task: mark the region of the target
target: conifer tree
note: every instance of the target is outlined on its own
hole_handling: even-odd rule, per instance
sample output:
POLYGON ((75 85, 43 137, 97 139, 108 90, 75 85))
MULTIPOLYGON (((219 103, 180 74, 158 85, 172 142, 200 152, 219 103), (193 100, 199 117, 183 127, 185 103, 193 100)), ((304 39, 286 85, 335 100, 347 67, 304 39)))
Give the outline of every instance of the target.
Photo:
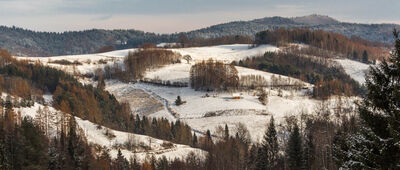
POLYGON ((359 105, 359 114, 361 121, 361 131, 348 137, 345 141, 345 146, 340 148, 337 152, 341 152, 342 157, 335 157, 343 162, 341 166, 345 168, 356 169, 397 169, 400 162, 400 102, 400 39, 397 31, 395 29, 394 33, 395 39, 395 48, 391 56, 388 61, 383 61, 379 66, 370 68, 369 74, 366 80, 366 86, 368 91, 363 100, 359 105))
POLYGON ((195 147, 197 146, 198 141, 196 133, 194 133, 193 138, 192 146, 195 147))
POLYGON ((277 139, 277 133, 275 128, 274 119, 272 115, 269 124, 260 148, 259 147, 257 162, 256 168, 259 169, 274 169, 274 168, 277 164, 278 155, 279 147, 277 139))
POLYGON ((287 148, 286 147, 286 152, 288 159, 288 164, 289 168, 293 170, 302 169, 303 167, 303 157, 302 140, 298 125, 296 123, 290 135, 287 148))
POLYGON ((369 61, 368 52, 364 50, 363 55, 362 62, 367 63, 368 65, 369 61))
POLYGON ((273 116, 271 116, 270 123, 267 132, 265 137, 264 135, 264 143, 263 145, 267 146, 268 150, 267 154, 268 156, 268 162, 270 166, 270 169, 274 168, 277 164, 279 148, 277 136, 277 132, 276 130, 273 116))
POLYGON ((305 143, 304 152, 304 169, 310 169, 312 168, 312 164, 314 160, 314 155, 315 149, 313 141, 313 137, 311 133, 310 132, 307 136, 306 145, 305 143))
POLYGON ((119 148, 118 151, 116 162, 116 166, 118 170, 127 170, 129 168, 129 164, 125 157, 122 154, 121 150, 119 148))
POLYGON ((67 139, 68 141, 67 146, 67 150, 69 155, 73 162, 74 166, 75 167, 79 167, 81 166, 79 156, 80 156, 78 152, 79 143, 78 142, 78 136, 76 132, 76 121, 74 117, 71 117, 69 120, 69 131, 67 139))
POLYGON ((268 160, 267 155, 267 150, 264 149, 267 149, 262 146, 257 149, 257 154, 256 158, 257 157, 255 165, 255 169, 258 170, 264 170, 268 169, 269 166, 267 160, 268 160))
POLYGON ((183 103, 180 96, 177 96, 177 99, 175 100, 175 104, 178 106, 182 105, 183 103))
POLYGON ((225 124, 224 135, 225 140, 229 139, 229 130, 227 124, 225 124))
POLYGON ((206 133, 207 139, 211 140, 211 134, 210 130, 207 130, 206 133))

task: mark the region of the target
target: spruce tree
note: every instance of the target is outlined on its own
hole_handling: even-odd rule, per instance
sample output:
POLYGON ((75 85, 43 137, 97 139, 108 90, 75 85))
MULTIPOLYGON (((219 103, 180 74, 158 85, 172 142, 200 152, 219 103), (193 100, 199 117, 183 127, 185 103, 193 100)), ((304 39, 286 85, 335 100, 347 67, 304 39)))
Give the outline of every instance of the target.
POLYGON ((79 157, 80 155, 78 152, 79 143, 78 140, 78 135, 76 132, 76 121, 74 117, 71 117, 69 121, 69 129, 68 138, 67 149, 69 156, 73 162, 73 166, 76 168, 80 167, 81 166, 80 161, 81 161, 79 157))
POLYGON ((345 141, 347 147, 341 147, 340 152, 344 152, 343 157, 336 157, 343 162, 342 167, 353 169, 397 169, 400 163, 400 89, 400 40, 396 29, 394 32, 395 40, 395 48, 388 61, 385 60, 376 67, 371 67, 366 80, 366 86, 368 91, 363 100, 358 106, 361 123, 361 131, 351 136, 345 141))
POLYGON ((264 170, 268 169, 269 166, 267 160, 268 160, 267 155, 267 151, 265 147, 261 146, 260 147, 259 146, 257 150, 257 154, 256 158, 257 157, 255 166, 255 170, 264 170))
POLYGON ((273 116, 271 116, 270 123, 267 132, 265 137, 264 135, 264 144, 268 150, 267 155, 267 157, 269 165, 269 169, 270 169, 274 168, 277 164, 279 148, 277 136, 277 132, 276 130, 273 116))
POLYGON ((368 54, 366 50, 364 50, 363 55, 362 62, 369 64, 367 63, 369 63, 369 59, 368 54))
POLYGON ((307 136, 306 145, 305 143, 304 152, 304 169, 312 169, 312 165, 314 160, 314 156, 315 148, 313 141, 313 136, 310 131, 310 133, 307 136))
POLYGON ((177 99, 175 101, 175 105, 179 106, 183 104, 183 103, 180 96, 177 96, 177 99))
POLYGON ((197 145, 198 141, 197 136, 195 132, 193 136, 192 147, 197 147, 197 145))
POLYGON ((277 132, 275 127, 274 120, 273 116, 271 116, 270 122, 267 130, 264 136, 264 138, 260 148, 259 147, 257 162, 257 166, 256 164, 257 169, 274 169, 274 168, 277 164, 279 148, 277 137, 277 132))
POLYGON ((117 169, 121 170, 125 170, 129 169, 129 164, 125 157, 122 154, 121 150, 119 148, 118 151, 116 162, 116 165, 117 169))
POLYGON ((225 140, 228 140, 229 138, 229 130, 227 124, 225 124, 224 136, 225 140))
POLYGON ((298 125, 296 123, 290 135, 286 152, 288 159, 288 164, 289 168, 293 170, 302 169, 303 167, 303 157, 302 140, 298 125))

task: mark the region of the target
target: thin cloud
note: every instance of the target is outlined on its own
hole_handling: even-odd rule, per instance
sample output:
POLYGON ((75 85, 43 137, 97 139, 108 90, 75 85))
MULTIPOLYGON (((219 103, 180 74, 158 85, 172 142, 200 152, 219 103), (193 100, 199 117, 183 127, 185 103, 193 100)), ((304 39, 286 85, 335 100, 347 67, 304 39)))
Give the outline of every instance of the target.
POLYGON ((243 20, 247 20, 271 16, 281 16, 290 17, 307 15, 316 13, 333 17, 340 20, 355 22, 366 22, 370 23, 375 22, 390 21, 397 22, 400 15, 400 10, 396 9, 400 6, 400 0, 386 0, 382 2, 374 0, 352 0, 354 1, 342 0, 329 1, 321 0, 283 0, 279 1, 267 0, 152 0, 0 0, 0 25, 14 25, 37 30, 57 31, 91 29, 92 28, 105 28, 110 29, 115 28, 138 29, 146 31, 163 32, 177 32, 190 30, 224 22, 243 20))

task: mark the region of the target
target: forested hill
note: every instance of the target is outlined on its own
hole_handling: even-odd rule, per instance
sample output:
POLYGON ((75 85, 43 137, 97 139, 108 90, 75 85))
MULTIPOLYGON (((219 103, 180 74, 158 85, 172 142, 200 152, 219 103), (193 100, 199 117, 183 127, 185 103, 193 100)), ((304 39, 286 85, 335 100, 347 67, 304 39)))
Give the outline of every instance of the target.
POLYGON ((113 47, 115 49, 131 48, 144 43, 145 42, 152 42, 156 43, 163 42, 170 42, 172 36, 168 35, 163 35, 134 30, 106 30, 96 29, 81 31, 76 31, 60 33, 50 32, 37 32, 20 28, 0 26, 0 49, 6 49, 14 55, 23 56, 29 55, 30 56, 48 56, 63 55, 76 54, 95 53, 101 48, 107 46, 113 47))
MULTIPOLYGON (((176 34, 163 34, 163 35, 134 30, 103 30, 97 29, 82 31, 77 31, 60 33, 48 32, 37 32, 14 27, 10 27, 0 26, 0 48, 9 50, 13 55, 26 56, 50 56, 76 54, 94 53, 103 47, 103 50, 132 48, 145 42, 157 43, 164 42, 172 42, 177 40, 179 36, 176 34)), ((349 37, 354 36, 358 36, 364 39, 372 41, 381 41, 387 43, 393 43, 392 32, 394 28, 400 29, 400 25, 390 24, 361 24, 340 22, 327 16, 315 15, 291 18, 277 17, 269 17, 247 21, 238 21, 216 25, 198 30, 187 32, 188 38, 200 37, 204 38, 228 36, 229 35, 243 35, 253 37, 258 32, 270 29, 307 27, 314 30, 319 29, 340 33, 349 37)))
POLYGON ((400 29, 400 25, 394 24, 364 24, 341 22, 327 16, 317 15, 310 15, 307 16, 291 18, 277 17, 269 17, 247 21, 239 21, 220 24, 197 30, 188 33, 192 38, 193 36, 200 37, 217 37, 231 35, 245 35, 252 36, 258 32, 265 30, 275 29, 283 27, 286 28, 293 28, 306 27, 315 30, 320 29, 326 31, 331 31, 345 35, 349 37, 353 36, 357 36, 370 41, 380 41, 386 43, 393 43, 394 41, 392 34, 394 28, 400 29))

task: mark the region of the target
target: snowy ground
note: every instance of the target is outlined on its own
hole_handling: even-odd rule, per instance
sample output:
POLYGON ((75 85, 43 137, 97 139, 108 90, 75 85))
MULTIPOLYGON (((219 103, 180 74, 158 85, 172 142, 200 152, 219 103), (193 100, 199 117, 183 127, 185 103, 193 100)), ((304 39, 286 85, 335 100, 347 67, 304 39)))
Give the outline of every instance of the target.
POLYGON ((194 62, 198 62, 212 58, 212 59, 216 59, 220 61, 224 61, 226 63, 230 63, 233 61, 238 61, 245 58, 263 55, 266 51, 274 52, 280 49, 276 47, 271 45, 261 45, 253 48, 248 44, 234 44, 232 45, 220 45, 216 46, 202 47, 184 48, 172 49, 172 51, 180 53, 182 55, 190 55, 194 62))
MULTIPOLYGON (((263 105, 259 102, 255 91, 229 93, 203 92, 195 91, 189 87, 181 88, 158 86, 142 83, 132 84, 124 83, 117 81, 106 81, 106 90, 114 94, 120 102, 129 102, 134 113, 156 117, 165 117, 170 120, 175 120, 179 119, 189 124, 194 130, 205 131, 208 129, 215 133, 216 126, 223 126, 226 124, 233 130, 239 122, 246 125, 250 132, 253 141, 259 141, 266 128, 266 125, 272 114, 279 123, 283 121, 284 117, 291 115, 297 115, 301 112, 313 114, 321 101, 312 99, 306 94, 306 90, 295 91, 291 90, 283 90, 280 97, 277 89, 266 89, 269 94, 269 101, 267 105, 263 105), (178 95, 187 103, 177 107, 174 102, 178 95), (239 95, 242 99, 231 99, 235 95, 239 95), (205 97, 207 93, 211 97, 205 97)), ((279 50, 276 46, 264 45, 253 48, 249 48, 249 44, 235 44, 233 45, 224 45, 204 47, 169 49, 184 55, 190 55, 192 59, 189 63, 184 59, 181 63, 169 65, 156 69, 147 71, 144 78, 157 79, 174 82, 189 82, 189 77, 190 67, 197 62, 210 59, 210 58, 227 63, 251 57, 262 55, 268 51, 275 51, 279 50)), ((105 67, 104 60, 111 66, 113 63, 122 64, 123 58, 131 51, 136 49, 127 49, 97 54, 51 57, 49 58, 26 57, 20 59, 28 59, 32 61, 40 60, 41 62, 46 64, 50 60, 56 60, 65 59, 71 61, 78 61, 84 64, 75 66, 76 70, 81 74, 92 73, 95 69, 105 67)), ((302 84, 302 87, 310 89, 312 85, 293 78, 288 77, 241 67, 236 67, 240 77, 248 75, 260 75, 270 82, 272 75, 279 77, 286 83, 285 85, 302 84)), ((369 66, 355 61, 347 60, 335 60, 344 67, 346 73, 359 82, 363 83, 364 76, 364 72, 369 66)), ((57 68, 64 69, 71 72, 71 66, 62 66, 55 64, 48 64, 57 68)), ((91 133, 95 134, 101 132, 94 132, 93 127, 81 122, 91 133)), ((92 140, 96 143, 97 137, 93 136, 92 140)), ((355 99, 345 99, 351 103, 355 99)), ((122 142, 125 137, 121 137, 122 142)))
POLYGON ((370 66, 370 65, 356 61, 347 59, 336 59, 335 61, 339 63, 344 69, 347 74, 352 78, 361 84, 364 84, 365 82, 365 75, 367 72, 370 66))
MULTIPOLYGON (((314 113, 314 109, 321 101, 312 99, 302 90, 300 91, 282 90, 282 96, 278 96, 278 89, 267 89, 269 96, 269 101, 267 105, 263 105, 259 102, 255 91, 242 92, 238 92, 242 99, 232 99, 233 93, 224 92, 224 93, 203 92, 194 90, 188 87, 184 88, 169 87, 152 85, 144 83, 129 84, 116 81, 106 81, 107 89, 116 89, 113 87, 118 87, 122 89, 131 89, 129 88, 139 89, 144 91, 164 104, 164 108, 157 112, 148 115, 152 117, 165 117, 171 120, 179 119, 189 124, 193 129, 204 132, 208 130, 214 133, 217 126, 223 126, 226 124, 232 129, 240 122, 247 126, 250 132, 253 141, 259 141, 264 133, 268 121, 272 114, 278 122, 282 122, 286 116, 293 115, 298 115, 302 112, 310 114, 314 113), (177 106, 173 103, 178 95, 187 103, 177 106), (207 93, 211 97, 205 97, 207 93), (173 117, 172 113, 176 114, 173 117)), ((231 135, 235 134, 233 130, 231 135)))
MULTIPOLYGON (((34 62, 39 61, 44 64, 66 71, 70 73, 74 73, 83 74, 92 73, 99 68, 103 68, 107 65, 112 65, 116 63, 123 67, 123 61, 124 57, 128 55, 128 53, 138 49, 126 49, 124 50, 120 50, 103 53, 94 54, 76 55, 57 56, 49 57, 18 57, 19 59, 24 60, 28 60, 34 62), (72 62, 78 61, 83 64, 79 65, 63 65, 52 63, 57 60, 66 60, 72 62)), ((221 61, 228 63, 249 57, 253 57, 257 55, 261 55, 268 51, 276 51, 279 49, 277 47, 269 45, 263 45, 253 48, 249 48, 249 44, 236 44, 232 45, 225 45, 205 47, 170 49, 183 55, 190 55, 193 59, 191 63, 207 60, 210 58, 219 59, 217 60, 221 61)), ((165 73, 169 71, 168 69, 172 69, 178 72, 183 69, 185 73, 190 69, 190 65, 179 64, 181 65, 175 66, 175 65, 171 68, 166 68, 166 70, 159 70, 165 73)), ((164 77, 160 72, 157 76, 164 77)), ((183 64, 187 61, 182 60, 183 64)), ((178 79, 181 76, 176 75, 178 79)))

